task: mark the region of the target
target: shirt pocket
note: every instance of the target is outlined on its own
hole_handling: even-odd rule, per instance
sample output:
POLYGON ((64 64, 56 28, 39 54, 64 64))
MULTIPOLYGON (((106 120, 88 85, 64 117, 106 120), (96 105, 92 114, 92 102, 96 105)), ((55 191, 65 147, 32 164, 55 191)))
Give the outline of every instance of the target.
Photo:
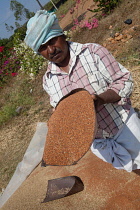
POLYGON ((89 82, 96 93, 97 94, 99 94, 103 92, 107 89, 107 83, 103 77, 100 72, 89 72, 87 75, 89 82))

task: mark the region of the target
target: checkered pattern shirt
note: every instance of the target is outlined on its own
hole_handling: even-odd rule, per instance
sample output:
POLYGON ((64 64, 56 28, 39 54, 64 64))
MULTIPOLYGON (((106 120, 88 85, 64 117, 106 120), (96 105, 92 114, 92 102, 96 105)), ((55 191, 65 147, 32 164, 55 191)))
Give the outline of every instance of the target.
POLYGON ((43 86, 45 90, 50 96, 50 102, 53 107, 55 107, 61 98, 73 90, 79 88, 83 88, 87 90, 91 94, 96 94, 98 95, 110 89, 114 90, 121 98, 120 102, 109 104, 105 104, 100 106, 96 111, 97 115, 98 129, 96 136, 96 138, 111 138, 121 129, 127 118, 131 107, 130 99, 129 97, 132 91, 133 82, 129 71, 116 61, 113 56, 109 53, 107 49, 101 46, 102 45, 87 43, 89 44, 81 44, 73 42, 68 42, 70 51, 70 60, 69 64, 70 68, 69 73, 62 71, 58 66, 51 62, 48 64, 48 68, 43 78, 43 86))

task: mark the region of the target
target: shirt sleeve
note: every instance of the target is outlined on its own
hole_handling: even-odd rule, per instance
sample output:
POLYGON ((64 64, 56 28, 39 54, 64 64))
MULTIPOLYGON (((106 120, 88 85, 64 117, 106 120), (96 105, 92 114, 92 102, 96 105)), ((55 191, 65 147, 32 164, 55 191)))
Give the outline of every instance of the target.
POLYGON ((43 78, 43 89, 47 92, 50 97, 50 102, 51 106, 55 108, 56 104, 52 99, 50 91, 47 84, 46 75, 44 75, 43 78))
POLYGON ((107 49, 99 45, 98 46, 95 52, 95 58, 98 71, 102 74, 102 76, 107 83, 108 83, 108 88, 106 89, 111 89, 115 91, 121 98, 121 99, 118 103, 119 105, 123 105, 129 100, 127 100, 130 96, 132 92, 133 87, 133 83, 131 75, 129 71, 119 63, 115 60, 115 58, 111 55, 107 49))

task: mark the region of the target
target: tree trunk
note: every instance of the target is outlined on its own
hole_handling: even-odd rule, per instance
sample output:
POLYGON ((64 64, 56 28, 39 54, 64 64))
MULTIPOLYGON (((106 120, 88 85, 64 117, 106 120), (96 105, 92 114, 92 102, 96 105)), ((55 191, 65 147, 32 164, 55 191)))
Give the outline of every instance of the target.
POLYGON ((50 0, 53 5, 54 6, 56 10, 58 10, 56 6, 53 2, 54 1, 50 0))
POLYGON ((44 8, 39 1, 40 0, 36 0, 39 5, 41 9, 45 9, 44 8))

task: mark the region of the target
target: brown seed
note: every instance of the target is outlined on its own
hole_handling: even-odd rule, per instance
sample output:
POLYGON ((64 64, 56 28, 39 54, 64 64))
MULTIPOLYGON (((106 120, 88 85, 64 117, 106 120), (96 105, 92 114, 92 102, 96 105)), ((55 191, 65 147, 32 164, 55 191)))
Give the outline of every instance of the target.
POLYGON ((70 95, 60 102, 55 111, 49 120, 48 135, 47 133, 46 143, 43 156, 43 162, 47 165, 71 165, 78 161, 88 150, 90 147, 92 142, 95 137, 96 129, 96 118, 93 99, 87 91, 83 90, 70 95))

